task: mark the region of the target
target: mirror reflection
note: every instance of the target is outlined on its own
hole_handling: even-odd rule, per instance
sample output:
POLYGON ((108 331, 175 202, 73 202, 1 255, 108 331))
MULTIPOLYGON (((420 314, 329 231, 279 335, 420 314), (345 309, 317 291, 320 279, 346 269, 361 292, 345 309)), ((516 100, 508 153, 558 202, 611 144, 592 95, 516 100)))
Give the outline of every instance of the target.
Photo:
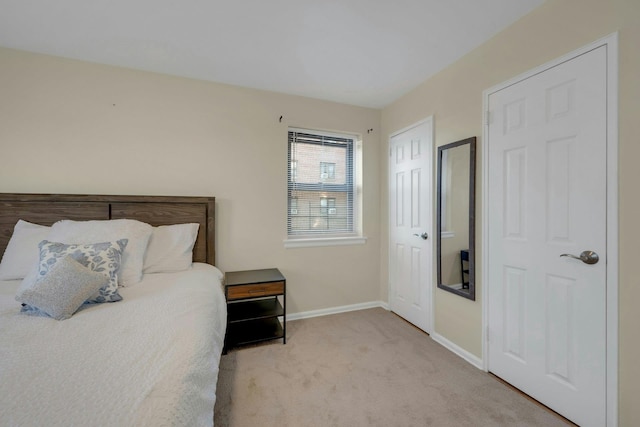
POLYGON ((437 196, 438 200, 437 217, 437 247, 438 287, 447 291, 475 300, 475 225, 475 151, 476 137, 466 139, 442 146, 438 148, 438 165, 437 196))

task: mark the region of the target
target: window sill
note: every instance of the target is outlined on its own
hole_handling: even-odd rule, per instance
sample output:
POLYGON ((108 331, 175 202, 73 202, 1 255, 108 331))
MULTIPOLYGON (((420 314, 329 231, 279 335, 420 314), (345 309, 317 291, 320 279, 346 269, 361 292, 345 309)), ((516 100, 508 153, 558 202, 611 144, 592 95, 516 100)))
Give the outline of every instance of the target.
POLYGON ((293 248, 310 247, 335 246, 348 245, 360 245, 366 243, 367 237, 361 236, 353 236, 349 237, 325 237, 303 238, 284 239, 284 245, 285 249, 293 248))

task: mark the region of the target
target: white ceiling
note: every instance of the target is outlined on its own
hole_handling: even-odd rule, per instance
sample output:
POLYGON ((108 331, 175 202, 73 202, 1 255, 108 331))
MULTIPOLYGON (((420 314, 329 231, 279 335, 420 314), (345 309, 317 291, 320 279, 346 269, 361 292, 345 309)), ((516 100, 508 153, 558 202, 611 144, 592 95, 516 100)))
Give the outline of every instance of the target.
POLYGON ((0 0, 0 46, 95 62, 322 99, 375 108, 384 107, 541 4, 543 0, 219 0, 0 0))

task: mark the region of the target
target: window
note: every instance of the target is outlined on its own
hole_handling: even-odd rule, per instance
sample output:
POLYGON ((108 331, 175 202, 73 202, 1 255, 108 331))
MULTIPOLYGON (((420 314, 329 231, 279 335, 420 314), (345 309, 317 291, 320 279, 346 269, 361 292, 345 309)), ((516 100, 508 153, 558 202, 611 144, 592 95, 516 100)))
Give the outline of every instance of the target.
POLYGON ((336 164, 334 163, 324 162, 320 162, 320 177, 321 181, 326 180, 335 180, 335 172, 336 164))
POLYGON ((334 215, 337 213, 336 204, 336 199, 334 198, 330 198, 322 197, 320 200, 320 206, 321 212, 320 210, 321 215, 334 215))
POLYGON ((295 243, 304 240, 316 242, 320 239, 331 239, 335 240, 357 237, 353 243, 364 243, 364 238, 359 236, 359 206, 358 177, 356 169, 359 159, 356 136, 350 135, 343 135, 300 129, 289 129, 288 136, 288 211, 287 230, 288 234, 287 247, 296 246, 310 246, 295 243))

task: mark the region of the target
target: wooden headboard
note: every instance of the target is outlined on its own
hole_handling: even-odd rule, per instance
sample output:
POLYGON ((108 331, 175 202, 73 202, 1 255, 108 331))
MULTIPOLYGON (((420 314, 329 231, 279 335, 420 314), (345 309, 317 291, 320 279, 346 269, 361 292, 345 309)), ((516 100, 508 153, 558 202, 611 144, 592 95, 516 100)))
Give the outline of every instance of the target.
POLYGON ((0 255, 3 253, 13 232, 14 226, 19 219, 43 225, 50 225, 61 219, 82 220, 134 219, 148 223, 154 226, 184 223, 200 223, 198 235, 193 252, 193 261, 198 262, 205 262, 215 266, 215 197, 154 196, 104 195, 31 194, 22 194, 0 193, 0 255))

